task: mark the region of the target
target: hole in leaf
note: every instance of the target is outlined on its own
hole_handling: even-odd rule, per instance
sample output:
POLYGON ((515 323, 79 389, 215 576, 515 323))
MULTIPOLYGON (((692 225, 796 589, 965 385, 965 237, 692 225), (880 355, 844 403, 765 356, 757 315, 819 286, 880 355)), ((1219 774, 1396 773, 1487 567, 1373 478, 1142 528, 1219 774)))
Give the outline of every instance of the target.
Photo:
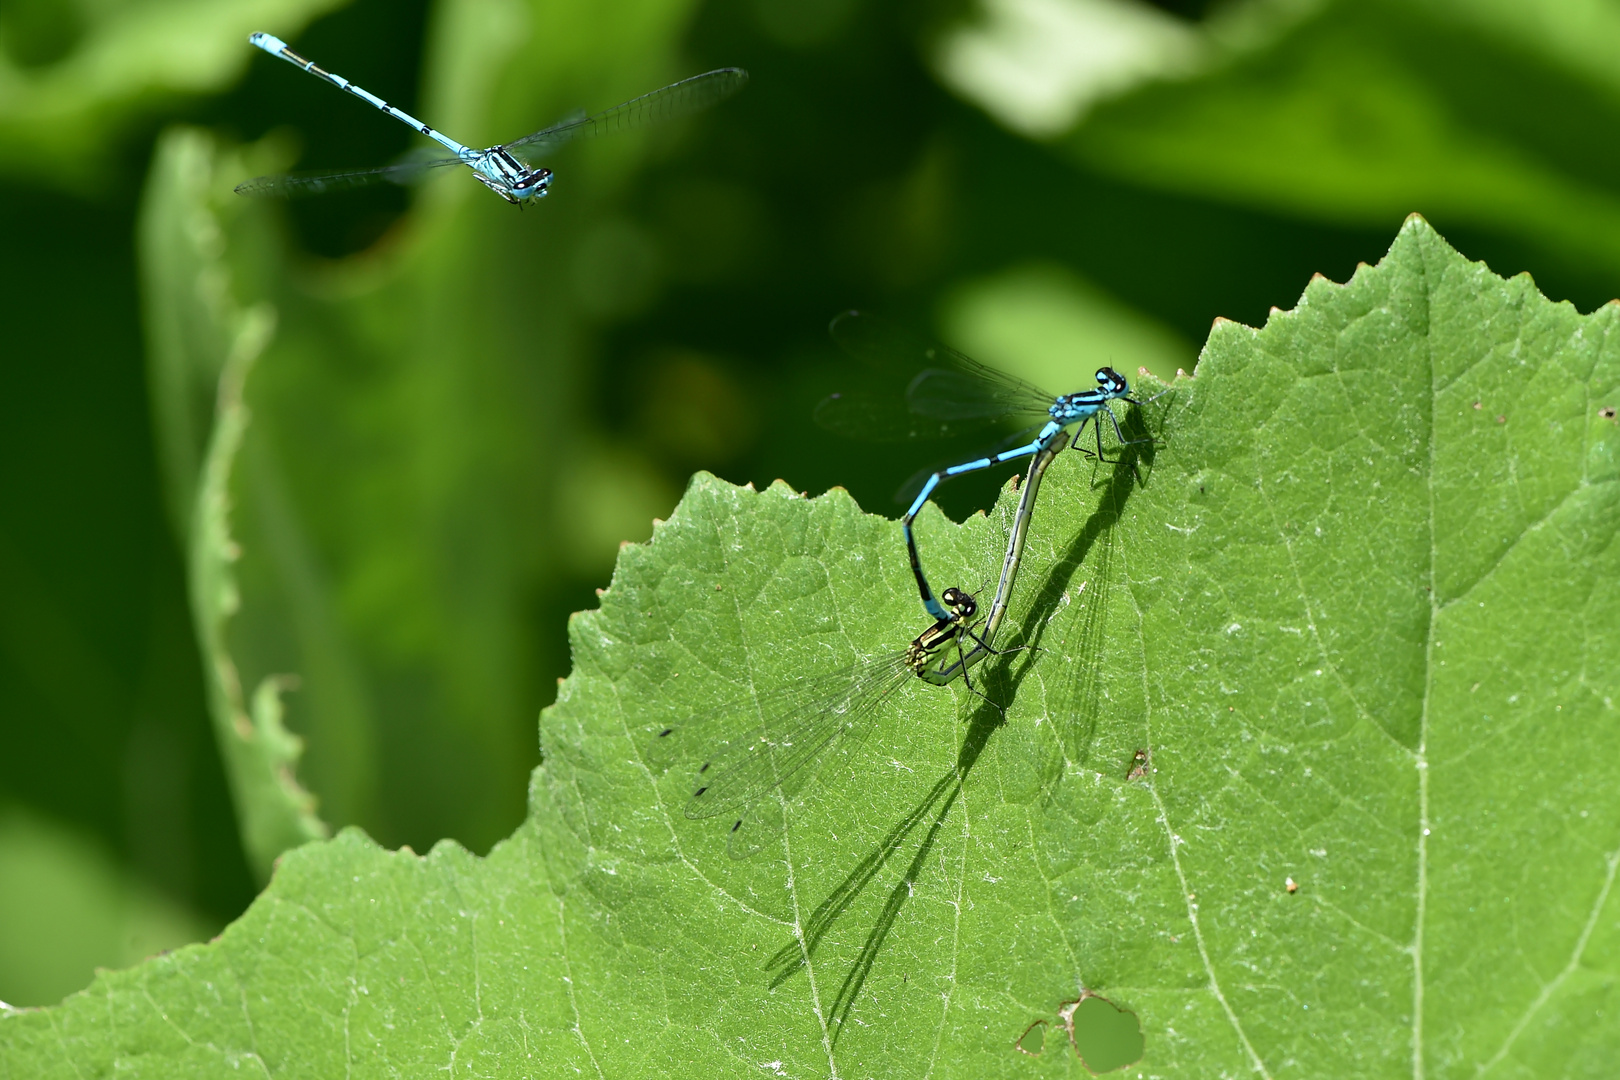
POLYGON ((1030 1024, 1015 1042, 1015 1048, 1022 1053, 1034 1057, 1040 1056, 1044 1049, 1044 1042, 1048 1022, 1044 1019, 1039 1019, 1030 1024))
POLYGON ((1073 1047, 1082 1064, 1093 1074, 1107 1073, 1132 1065, 1141 1059, 1146 1044, 1136 1014, 1088 991, 1078 1000, 1066 1003, 1059 1011, 1073 1047))

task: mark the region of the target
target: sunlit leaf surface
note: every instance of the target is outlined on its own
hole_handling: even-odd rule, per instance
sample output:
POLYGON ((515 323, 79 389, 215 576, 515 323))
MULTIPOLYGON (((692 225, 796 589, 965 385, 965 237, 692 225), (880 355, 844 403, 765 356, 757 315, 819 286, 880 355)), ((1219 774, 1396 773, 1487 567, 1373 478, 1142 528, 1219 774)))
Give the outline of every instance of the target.
MULTIPOLYGON (((548 760, 534 775, 529 822, 482 861, 447 843, 426 857, 382 852, 356 831, 288 855, 270 889, 222 939, 107 976, 63 1006, 0 1020, 0 1067, 9 1075, 219 1075, 231 1067, 273 1074, 964 1076, 1085 1075, 1068 1034, 1097 994, 1141 1023, 1143 1075, 1349 1077, 1598 1076, 1619 1056, 1620 901, 1611 887, 1620 858, 1620 618, 1616 613, 1620 374, 1612 306, 1586 317, 1465 260, 1415 218, 1382 263, 1341 286, 1319 279, 1262 330, 1219 324, 1198 367, 1140 417, 1161 440, 1133 475, 1069 453, 1049 474, 1006 642, 1035 645, 983 670, 980 687, 1008 705, 1005 716, 960 689, 907 688, 854 758, 833 763, 776 846, 734 861, 714 823, 686 819, 687 765, 649 753, 656 732, 735 695, 901 644, 921 627, 894 524, 863 515, 842 492, 806 501, 781 486, 755 493, 700 476, 649 545, 627 548, 600 608, 573 621, 575 672, 540 726, 548 760)), ((924 549, 940 578, 969 577, 985 521, 953 529, 935 515, 922 523, 924 549)))

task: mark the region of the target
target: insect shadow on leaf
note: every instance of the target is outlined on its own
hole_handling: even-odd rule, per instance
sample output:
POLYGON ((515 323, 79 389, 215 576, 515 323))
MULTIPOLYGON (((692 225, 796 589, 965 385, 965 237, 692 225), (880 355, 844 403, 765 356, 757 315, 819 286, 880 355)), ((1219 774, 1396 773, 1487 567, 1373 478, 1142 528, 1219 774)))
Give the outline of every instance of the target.
POLYGON ((1059 703, 1066 711, 1061 722, 1054 725, 1064 759, 1073 764, 1083 764, 1098 728, 1103 698, 1103 660, 1108 646, 1109 606, 1112 598, 1113 568, 1119 509, 1112 505, 1107 492, 1093 518, 1097 530, 1087 577, 1077 591, 1064 648, 1072 671, 1059 703))

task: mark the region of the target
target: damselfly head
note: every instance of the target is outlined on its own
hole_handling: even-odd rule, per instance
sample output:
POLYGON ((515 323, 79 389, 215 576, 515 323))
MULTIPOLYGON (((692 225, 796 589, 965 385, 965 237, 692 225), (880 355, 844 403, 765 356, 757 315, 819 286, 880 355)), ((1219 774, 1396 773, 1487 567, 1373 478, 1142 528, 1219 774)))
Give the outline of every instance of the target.
POLYGON ((514 183, 512 193, 520 199, 541 198, 546 196, 553 178, 553 171, 548 168, 542 167, 526 174, 514 183))
POLYGON ((977 603, 975 597, 963 590, 953 586, 943 590, 940 595, 942 603, 951 610, 956 621, 965 621, 972 618, 977 613, 977 603))
POLYGON ((1113 398, 1130 392, 1127 380, 1111 367, 1104 367, 1096 370, 1095 377, 1100 389, 1113 398))

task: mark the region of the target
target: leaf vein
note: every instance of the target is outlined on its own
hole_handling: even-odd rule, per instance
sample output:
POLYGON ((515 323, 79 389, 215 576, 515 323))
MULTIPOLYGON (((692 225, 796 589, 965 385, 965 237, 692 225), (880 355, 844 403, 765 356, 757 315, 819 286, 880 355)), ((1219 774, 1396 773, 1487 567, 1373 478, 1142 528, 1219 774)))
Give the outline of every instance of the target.
POLYGON ((1552 998, 1566 981, 1578 968, 1601 913, 1607 904, 1620 864, 1620 848, 1605 857, 1607 867, 1605 877, 1598 891, 1587 919, 1576 941, 1569 959, 1561 971, 1543 986, 1540 991, 1509 1031, 1496 1053, 1476 1069, 1476 1077, 1481 1077, 1489 1072, 1507 1056, 1516 1041, 1534 1017, 1552 998))

